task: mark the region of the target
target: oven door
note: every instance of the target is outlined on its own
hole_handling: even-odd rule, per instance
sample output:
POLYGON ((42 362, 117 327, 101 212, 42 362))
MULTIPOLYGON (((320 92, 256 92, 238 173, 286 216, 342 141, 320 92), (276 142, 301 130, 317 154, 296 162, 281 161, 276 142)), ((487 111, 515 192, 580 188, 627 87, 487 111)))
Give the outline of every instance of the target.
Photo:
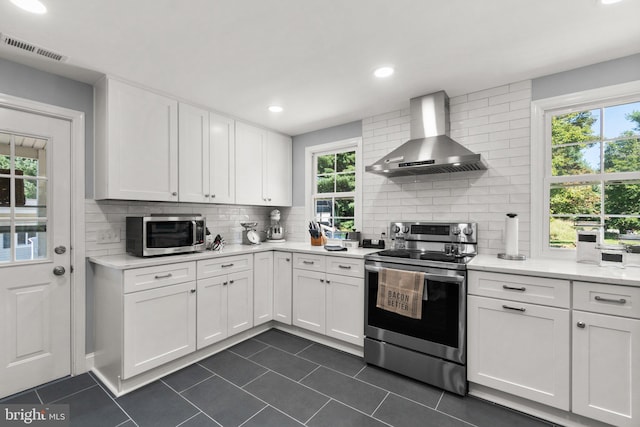
POLYGON ((462 364, 466 361, 465 341, 466 309, 466 272, 464 271, 425 267, 367 260, 365 264, 365 335, 370 338, 462 364), (384 268, 390 268, 399 270, 420 271, 425 273, 425 286, 421 319, 410 318, 376 307, 379 273, 384 268))

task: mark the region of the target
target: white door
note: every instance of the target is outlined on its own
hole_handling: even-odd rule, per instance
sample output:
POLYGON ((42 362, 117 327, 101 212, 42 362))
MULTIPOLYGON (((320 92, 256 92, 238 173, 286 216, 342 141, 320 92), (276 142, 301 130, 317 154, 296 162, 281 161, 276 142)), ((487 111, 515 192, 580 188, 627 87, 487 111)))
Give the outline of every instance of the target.
POLYGON ((468 317, 467 321, 468 351, 468 381, 483 385, 564 410, 569 410, 570 388, 570 322, 569 310, 525 303, 474 296, 467 297, 468 317))
POLYGON ((253 321, 255 326, 265 323, 273 319, 273 314, 274 264, 274 256, 272 251, 255 254, 254 259, 254 317, 253 321))
POLYGON ((354 304, 355 301, 364 301, 364 280, 361 278, 327 274, 326 279, 326 335, 349 342, 356 345, 364 346, 364 308, 363 304, 354 304))
POLYGON ((573 310, 573 356, 572 411, 578 414, 614 425, 628 427, 640 425, 640 330, 640 320, 622 317, 590 313, 573 310))
POLYGON ((228 280, 227 275, 222 275, 209 278, 197 280, 197 348, 200 349, 209 345, 220 341, 227 337, 227 286, 228 280))
POLYGON ((292 254, 284 252, 274 252, 274 281, 273 304, 273 314, 274 320, 291 325, 292 301, 292 254))
POLYGON ((227 327, 228 335, 230 336, 249 329, 253 326, 253 272, 250 270, 228 274, 227 296, 228 320, 227 327))
POLYGON ((0 397, 8 395, 70 374, 70 175, 71 165, 70 144, 71 122, 0 107, 0 344, 0 397))
POLYGON ((266 161, 267 173, 265 177, 266 182, 265 185, 266 189, 265 194, 267 198, 267 205, 278 206, 292 206, 292 138, 272 132, 268 132, 267 140, 266 161))
POLYGON ((266 131, 240 122, 236 122, 236 151, 235 178, 236 204, 261 205, 266 205, 266 198, 264 194, 263 181, 264 168, 266 161, 263 150, 266 143, 266 131))
POLYGON ((294 268, 292 277, 293 287, 293 325, 316 332, 321 334, 325 334, 326 320, 326 315, 325 274, 320 272, 302 270, 294 268))
POLYGON ((235 203, 235 146, 236 142, 235 131, 235 120, 212 113, 211 112, 210 119, 210 201, 216 203, 235 203))
POLYGON ((179 103, 179 120, 178 124, 179 132, 179 189, 178 196, 180 202, 194 202, 203 203, 209 201, 209 112, 187 104, 179 103))

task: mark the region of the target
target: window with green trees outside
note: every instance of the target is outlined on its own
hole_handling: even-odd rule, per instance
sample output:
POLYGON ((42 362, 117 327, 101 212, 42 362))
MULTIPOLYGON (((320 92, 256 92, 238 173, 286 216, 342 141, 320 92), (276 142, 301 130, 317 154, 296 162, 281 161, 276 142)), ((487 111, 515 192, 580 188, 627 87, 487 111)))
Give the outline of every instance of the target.
POLYGON ((341 237, 342 232, 353 231, 355 223, 356 177, 356 152, 353 148, 332 152, 317 153, 314 157, 314 174, 315 182, 313 196, 314 215, 316 221, 333 231, 333 237, 341 237))
POLYGON ((550 147, 550 170, 546 176, 549 206, 549 247, 574 248, 576 240, 575 223, 586 221, 598 223, 604 226, 605 243, 618 243, 620 239, 640 237, 640 101, 604 105, 593 108, 550 115, 551 142, 550 147))

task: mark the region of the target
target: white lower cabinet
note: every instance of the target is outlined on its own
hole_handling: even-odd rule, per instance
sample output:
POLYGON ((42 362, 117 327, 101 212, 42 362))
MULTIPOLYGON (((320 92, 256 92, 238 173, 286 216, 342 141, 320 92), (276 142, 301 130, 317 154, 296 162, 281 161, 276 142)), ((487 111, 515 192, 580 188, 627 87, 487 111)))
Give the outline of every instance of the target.
POLYGON ((254 297, 253 318, 254 326, 265 323, 273 319, 274 282, 274 256, 272 251, 259 253, 254 255, 254 297))
POLYGON ((292 254, 287 252, 275 252, 273 256, 274 257, 273 264, 274 268, 273 281, 273 319, 279 322, 290 325, 292 324, 292 254))
POLYGON ((470 295, 467 300, 468 308, 468 380, 483 385, 564 410, 569 410, 569 365, 570 357, 569 310, 551 307, 470 295))
POLYGON ((247 255, 198 261, 198 273, 197 348, 200 349, 253 327, 254 313, 253 305, 254 297, 253 264, 253 255, 247 255), (218 265, 229 273, 222 273, 214 267, 218 265))
MULTIPOLYGON (((639 426, 640 400, 640 291, 638 287, 544 278, 498 273, 469 271, 469 285, 467 330, 468 336, 468 380, 473 383, 566 411, 560 416, 576 425, 598 425, 602 422, 621 427, 639 426)), ((517 409, 525 410, 529 405, 525 404, 517 409)), ((548 412, 557 417, 558 413, 548 412)))
POLYGON ((177 358, 195 351, 196 323, 196 282, 191 282, 179 284, 124 295, 124 341, 123 378, 128 378, 177 358))
POLYGON ((574 282, 574 308, 582 308, 573 311, 572 412, 617 426, 628 427, 640 425, 640 322, 638 314, 640 299, 640 288, 578 282, 574 282))
MULTIPOLYGON (((347 275, 327 274, 325 269, 328 264, 325 257, 295 253, 294 258, 294 265, 303 267, 293 269, 293 325, 357 345, 362 346, 364 338, 364 278, 347 275)), ((351 274, 363 270, 362 260, 344 258, 342 265, 351 265, 351 274)), ((338 261, 343 258, 326 257, 334 261, 338 261)))

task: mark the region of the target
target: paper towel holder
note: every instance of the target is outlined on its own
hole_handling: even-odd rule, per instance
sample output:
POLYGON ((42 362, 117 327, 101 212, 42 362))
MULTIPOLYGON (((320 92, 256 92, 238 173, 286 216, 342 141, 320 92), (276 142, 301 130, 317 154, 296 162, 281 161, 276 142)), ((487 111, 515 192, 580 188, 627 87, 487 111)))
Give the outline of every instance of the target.
MULTIPOLYGON (((526 255, 520 254, 516 254, 498 253, 497 256, 499 259, 512 260, 521 261, 526 260, 526 255)), ((512 218, 518 217, 517 216, 517 214, 513 213, 506 213, 507 217, 512 218)))

